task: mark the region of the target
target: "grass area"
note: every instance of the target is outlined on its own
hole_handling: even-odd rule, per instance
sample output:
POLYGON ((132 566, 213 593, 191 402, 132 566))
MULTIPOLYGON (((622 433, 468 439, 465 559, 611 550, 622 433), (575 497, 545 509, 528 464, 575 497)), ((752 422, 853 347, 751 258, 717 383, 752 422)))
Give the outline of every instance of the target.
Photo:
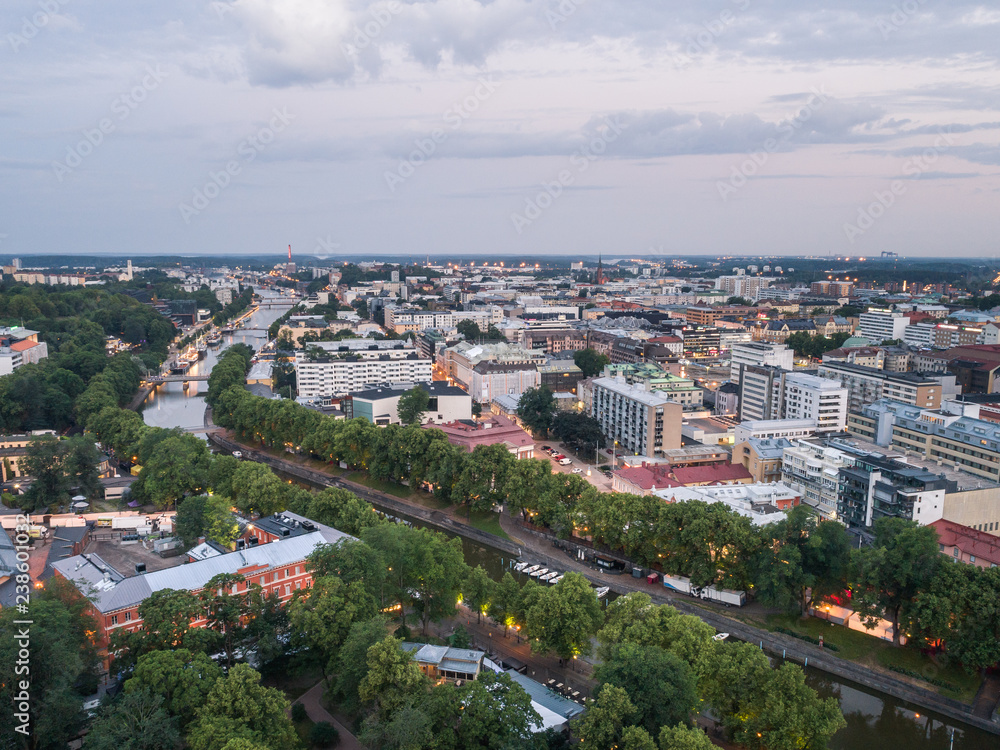
POLYGON ((460 514, 460 518, 471 526, 487 533, 495 535, 504 539, 511 539, 501 527, 498 514, 493 512, 473 512, 469 518, 464 514, 460 514))
POLYGON ((390 482, 373 479, 363 472, 353 472, 346 475, 347 480, 361 484, 371 489, 395 496, 405 500, 413 499, 414 491, 409 487, 390 482))
POLYGON ((903 679, 922 679, 914 676, 919 674, 930 689, 944 696, 971 704, 979 687, 981 680, 978 674, 969 674, 961 666, 941 664, 916 649, 894 646, 890 643, 869 635, 813 617, 803 619, 795 615, 769 615, 763 624, 770 630, 781 628, 817 638, 822 634, 825 644, 834 645, 838 649, 832 652, 838 657, 870 667, 879 667, 893 671, 892 666, 906 671, 893 673, 903 679))

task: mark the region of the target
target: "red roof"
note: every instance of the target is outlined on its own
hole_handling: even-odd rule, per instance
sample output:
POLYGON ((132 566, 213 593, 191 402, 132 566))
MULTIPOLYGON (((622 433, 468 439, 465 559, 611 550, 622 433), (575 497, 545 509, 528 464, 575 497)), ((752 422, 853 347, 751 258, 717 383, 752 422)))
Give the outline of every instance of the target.
POLYGON ((21 340, 23 341, 18 341, 11 344, 10 349, 18 352, 22 352, 40 345, 41 343, 27 340, 21 340))
POLYGON ((614 472, 618 477, 644 490, 698 485, 703 484, 720 484, 751 480, 753 478, 749 471, 741 465, 724 464, 678 467, 672 467, 669 463, 649 466, 625 468, 614 472))
POLYGON ((936 530, 939 536, 939 544, 948 547, 956 547, 965 554, 975 556, 977 562, 990 563, 1000 566, 1000 537, 966 526, 950 521, 942 519, 928 525, 936 530))

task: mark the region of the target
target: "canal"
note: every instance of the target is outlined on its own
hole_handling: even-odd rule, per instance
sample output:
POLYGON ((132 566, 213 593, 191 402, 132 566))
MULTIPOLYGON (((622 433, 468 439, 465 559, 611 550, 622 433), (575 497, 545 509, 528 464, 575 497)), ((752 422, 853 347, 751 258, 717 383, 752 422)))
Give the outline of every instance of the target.
MULTIPOLYGON (((848 725, 829 742, 829 750, 858 750, 862 748, 887 750, 995 750, 1000 744, 997 736, 953 721, 860 685, 833 678, 829 674, 807 667, 807 682, 824 697, 835 697, 839 702, 848 725)), ((186 393, 178 383, 163 384, 145 400, 142 413, 147 424, 163 427, 197 427, 203 425, 205 382, 192 382, 186 393)), ((206 357, 191 368, 191 374, 208 374, 225 347, 235 343, 246 343, 256 350, 266 343, 266 328, 288 308, 259 309, 244 328, 225 336, 221 346, 209 350, 206 357)), ((471 566, 481 565, 492 578, 499 579, 510 564, 509 557, 502 551, 462 538, 465 561, 471 566)), ((515 574, 521 581, 526 577, 515 574)))

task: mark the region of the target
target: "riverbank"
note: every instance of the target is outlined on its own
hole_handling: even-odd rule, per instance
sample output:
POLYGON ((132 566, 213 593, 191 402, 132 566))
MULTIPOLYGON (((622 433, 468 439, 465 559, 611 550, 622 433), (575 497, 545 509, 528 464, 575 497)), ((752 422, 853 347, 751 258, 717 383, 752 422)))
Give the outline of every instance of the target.
POLYGON ((664 587, 647 585, 644 579, 610 575, 576 559, 578 550, 584 548, 571 542, 560 542, 565 551, 555 554, 554 538, 536 530, 524 528, 508 517, 500 517, 501 525, 512 541, 506 540, 468 525, 443 510, 432 510, 345 479, 304 467, 273 455, 265 450, 237 442, 225 435, 213 434, 209 439, 227 451, 240 450, 247 456, 316 486, 339 486, 356 493, 363 498, 392 512, 417 519, 431 527, 457 534, 503 551, 512 556, 527 557, 546 566, 580 572, 599 585, 605 585, 621 595, 636 591, 647 593, 656 603, 667 603, 688 614, 696 615, 719 631, 750 643, 758 643, 770 654, 821 670, 837 677, 889 695, 993 734, 1000 734, 1000 725, 974 714, 971 706, 885 673, 861 666, 835 656, 830 652, 793 637, 759 628, 727 615, 712 605, 685 597, 668 594, 664 587))

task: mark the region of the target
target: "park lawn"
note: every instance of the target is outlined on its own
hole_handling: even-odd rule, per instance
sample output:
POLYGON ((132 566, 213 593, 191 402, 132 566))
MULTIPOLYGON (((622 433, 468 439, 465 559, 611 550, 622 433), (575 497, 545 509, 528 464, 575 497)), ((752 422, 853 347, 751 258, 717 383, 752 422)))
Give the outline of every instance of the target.
POLYGON ((345 477, 347 480, 361 484, 371 489, 395 496, 405 500, 409 500, 413 499, 414 491, 409 487, 386 481, 378 480, 373 479, 363 472, 352 472, 345 477))
MULTIPOLYGON (((830 652, 837 656, 870 667, 877 666, 890 671, 893 666, 949 684, 951 687, 927 683, 928 688, 944 696, 970 704, 974 698, 981 681, 977 674, 970 674, 958 665, 942 667, 918 650, 904 647, 897 648, 890 643, 851 629, 812 617, 802 619, 795 615, 771 615, 766 618, 765 626, 772 631, 779 627, 816 638, 823 634, 825 644, 833 644, 838 650, 830 652)), ((915 679, 907 674, 892 672, 897 677, 915 679)))

